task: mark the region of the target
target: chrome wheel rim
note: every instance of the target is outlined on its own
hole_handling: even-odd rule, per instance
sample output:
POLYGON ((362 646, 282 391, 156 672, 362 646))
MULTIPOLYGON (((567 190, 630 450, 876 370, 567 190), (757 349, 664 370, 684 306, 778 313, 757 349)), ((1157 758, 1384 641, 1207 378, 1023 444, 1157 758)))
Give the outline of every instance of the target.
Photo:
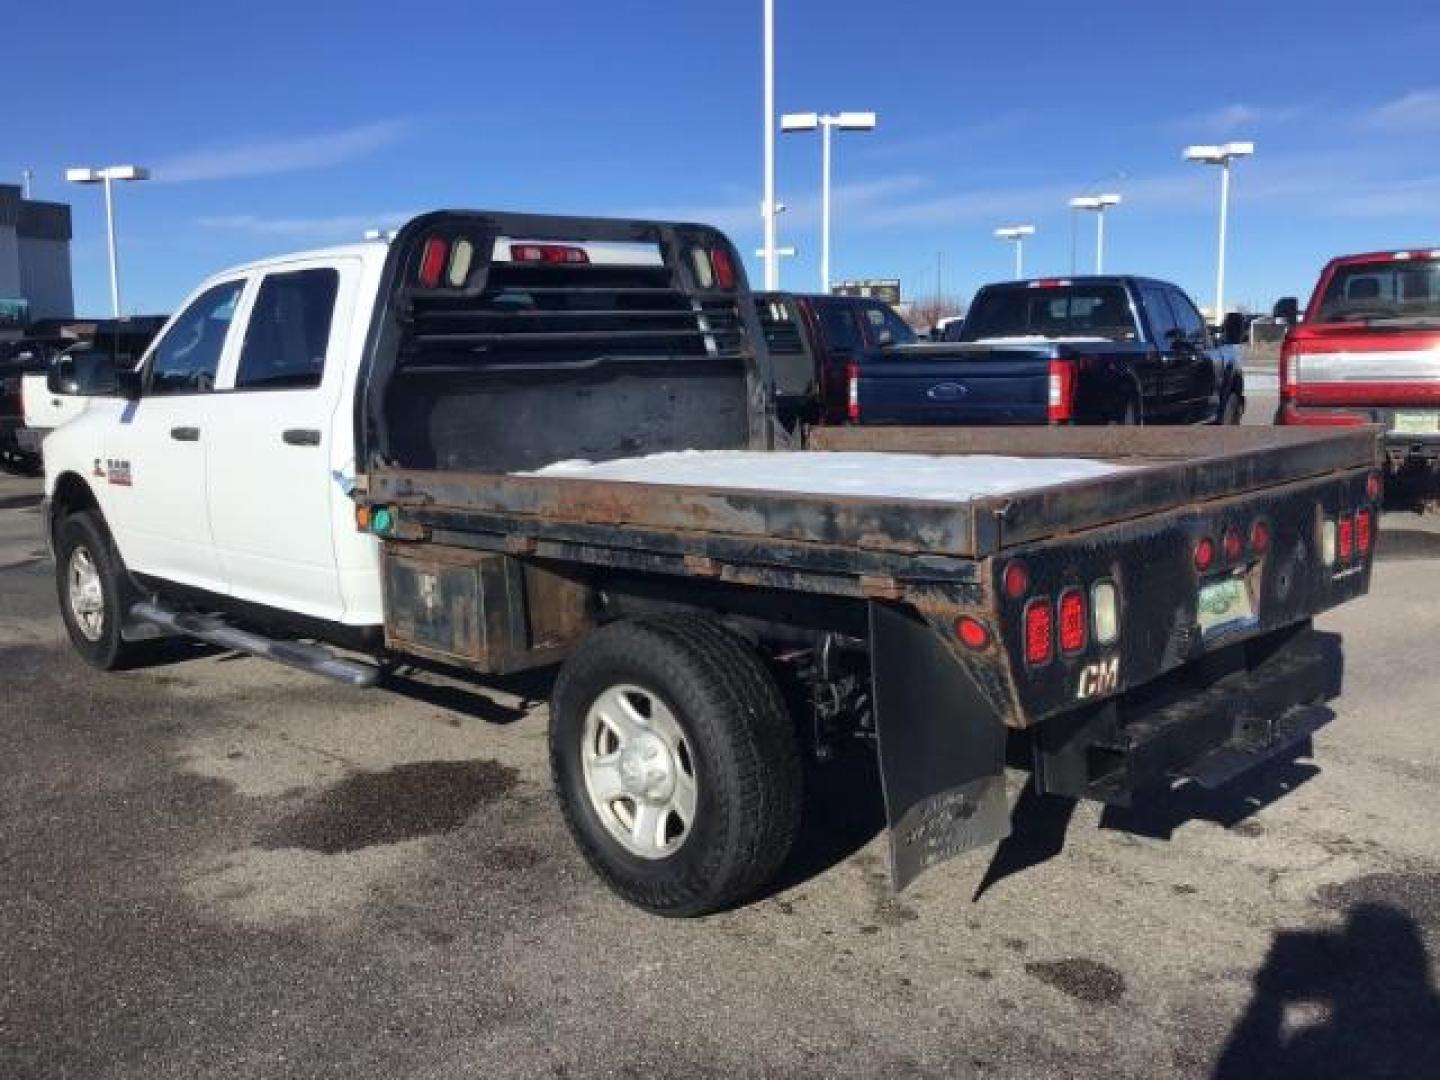
POLYGON ((93 558, 86 547, 80 546, 72 550, 67 569, 67 599, 75 624, 85 639, 93 642, 100 640, 104 622, 104 597, 103 584, 93 558))
POLYGON ((654 860, 672 856, 685 842, 693 829, 698 799, 698 781, 690 745, 672 710, 655 694, 639 686, 624 684, 609 688, 594 700, 585 719, 581 759, 583 776, 591 804, 607 833, 631 855, 654 860))

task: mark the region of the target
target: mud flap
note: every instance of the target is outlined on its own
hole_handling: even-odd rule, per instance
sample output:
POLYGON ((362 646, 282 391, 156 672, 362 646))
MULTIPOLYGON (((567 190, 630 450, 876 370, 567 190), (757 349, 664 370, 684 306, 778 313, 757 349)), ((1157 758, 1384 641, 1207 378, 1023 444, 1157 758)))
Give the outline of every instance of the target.
POLYGON ((995 710, 932 627, 913 613, 878 603, 870 603, 871 661, 880 767, 889 828, 892 882, 897 890, 903 889, 925 870, 958 855, 1008 837, 1010 825, 1004 778, 1006 730, 995 710))

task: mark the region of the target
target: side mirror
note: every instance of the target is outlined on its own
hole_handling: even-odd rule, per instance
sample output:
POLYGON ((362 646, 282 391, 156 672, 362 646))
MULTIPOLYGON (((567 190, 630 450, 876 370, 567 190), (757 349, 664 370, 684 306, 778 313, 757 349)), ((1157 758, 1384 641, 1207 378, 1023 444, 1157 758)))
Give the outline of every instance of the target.
POLYGON ((61 356, 51 363, 46 373, 46 385, 49 392, 54 395, 69 396, 77 393, 75 382, 74 362, 72 358, 67 356, 61 356))
POLYGON ((1244 315, 1239 312, 1230 312, 1224 317, 1221 327, 1221 340, 1224 345, 1241 345, 1246 343, 1248 339, 1248 329, 1244 315))
POLYGON ((1299 321, 1298 300, 1294 297, 1284 297, 1277 301, 1273 307, 1272 314, 1275 319, 1295 326, 1299 321))
POLYGON ((135 369, 120 369, 115 372, 115 393, 123 399, 132 401, 139 400, 142 396, 144 388, 145 376, 143 367, 135 369))

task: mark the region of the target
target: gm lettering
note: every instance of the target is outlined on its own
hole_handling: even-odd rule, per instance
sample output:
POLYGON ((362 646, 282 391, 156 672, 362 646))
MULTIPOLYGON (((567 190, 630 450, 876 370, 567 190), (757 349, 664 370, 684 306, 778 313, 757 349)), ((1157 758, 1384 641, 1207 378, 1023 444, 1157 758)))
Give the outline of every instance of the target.
POLYGON ((1120 657, 1113 657, 1087 666, 1081 670, 1077 694, 1077 700, 1084 700, 1113 693, 1118 687, 1120 672, 1120 657))

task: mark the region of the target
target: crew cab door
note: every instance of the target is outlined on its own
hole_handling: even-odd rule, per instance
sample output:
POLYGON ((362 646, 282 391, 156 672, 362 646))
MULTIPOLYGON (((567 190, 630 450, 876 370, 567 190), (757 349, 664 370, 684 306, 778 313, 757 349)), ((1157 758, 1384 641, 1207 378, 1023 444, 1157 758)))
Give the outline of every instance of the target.
POLYGON ((334 433, 360 261, 333 258, 322 262, 295 262, 265 271, 253 280, 238 341, 224 372, 209 431, 208 506, 217 552, 234 597, 323 619, 336 620, 344 613, 336 553, 336 514, 351 507, 331 469, 343 470, 350 463, 334 460, 336 452, 349 456, 349 438, 338 448, 334 433))
POLYGON ((1180 404, 1183 399, 1182 380, 1185 376, 1189 344, 1185 339, 1163 286, 1156 284, 1143 284, 1138 290, 1148 326, 1151 349, 1139 372, 1142 390, 1142 414, 1146 423, 1173 423, 1179 419, 1180 404))
POLYGON ((105 402, 116 413, 114 423, 107 425, 91 470, 91 482, 127 567, 134 571, 223 594, 227 584, 215 552, 206 496, 206 469, 217 374, 234 338, 232 327, 246 278, 240 277, 208 286, 190 301, 153 345, 143 363, 144 385, 138 400, 105 402))

